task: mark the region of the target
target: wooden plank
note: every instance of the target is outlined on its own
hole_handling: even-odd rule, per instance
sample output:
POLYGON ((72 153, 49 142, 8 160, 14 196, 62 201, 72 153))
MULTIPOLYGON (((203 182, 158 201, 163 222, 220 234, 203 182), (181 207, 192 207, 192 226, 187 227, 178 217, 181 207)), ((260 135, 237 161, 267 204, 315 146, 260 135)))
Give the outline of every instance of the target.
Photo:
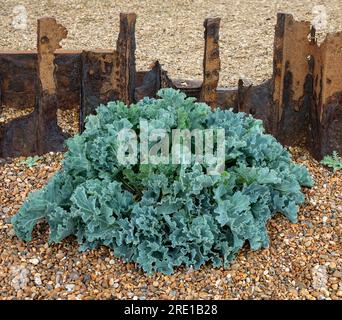
POLYGON ((43 18, 38 20, 38 38, 37 45, 38 49, 37 62, 37 74, 34 83, 36 95, 36 104, 33 112, 25 116, 17 118, 7 123, 0 128, 0 157, 10 157, 22 155, 29 156, 27 155, 42 154, 51 151, 60 151, 64 149, 64 140, 69 136, 61 131, 57 124, 57 95, 55 73, 54 52, 59 46, 59 42, 66 37, 66 29, 52 18, 43 18))
POLYGON ((156 94, 161 87, 161 83, 162 69, 159 63, 159 61, 155 61, 151 66, 151 70, 145 74, 145 75, 140 86, 135 87, 135 101, 139 101, 145 97, 156 97, 156 94))
POLYGON ((120 13, 120 30, 117 42, 117 50, 119 57, 119 74, 120 82, 119 86, 120 92, 120 100, 125 102, 127 104, 131 104, 134 100, 134 95, 136 79, 135 51, 136 47, 135 38, 135 33, 136 13, 120 13))
POLYGON ((205 20, 204 25, 205 31, 204 35, 205 41, 204 57, 203 64, 203 82, 200 95, 200 99, 205 102, 213 108, 217 107, 216 106, 217 100, 217 89, 219 78, 220 65, 219 48, 219 36, 220 18, 209 18, 205 20))
POLYGON ((55 76, 55 66, 54 62, 55 58, 54 53, 56 49, 60 48, 60 41, 67 37, 67 30, 53 18, 46 17, 38 20, 37 42, 38 58, 37 62, 38 78, 38 99, 35 111, 37 115, 37 151, 39 155, 51 151, 60 151, 64 149, 64 141, 67 135, 62 132, 57 123, 57 112, 58 106, 57 89, 57 84, 55 76))
POLYGON ((109 101, 119 100, 120 96, 120 91, 118 84, 120 83, 118 61, 119 59, 117 51, 112 50, 110 53, 106 52, 100 53, 102 52, 84 51, 82 54, 81 99, 80 116, 80 128, 82 132, 84 129, 84 121, 86 116, 94 113, 96 108, 102 103, 106 103, 109 101))
POLYGON ((37 79, 36 72, 36 55, 29 53, 24 54, 0 54, 0 71, 2 98, 1 100, 2 104, 10 107, 23 108, 34 107, 36 94, 35 89, 35 84, 37 79))
MULTIPOLYGON (((35 84, 37 80, 37 50, 29 51, 0 51, 0 77, 3 81, 0 81, 0 89, 2 93, 2 105, 13 108, 22 109, 34 107, 36 92, 35 84)), ((81 58, 82 50, 69 50, 59 49, 55 51, 55 63, 56 67, 55 74, 57 85, 58 108, 63 109, 70 109, 80 106, 81 63, 81 58)), ((140 71, 136 73, 136 86, 140 86, 147 71, 140 71)), ((112 54, 113 49, 95 49, 90 51, 94 53, 112 54)))
POLYGON ((168 76, 167 72, 164 70, 162 68, 158 61, 156 61, 150 66, 151 70, 145 73, 140 84, 141 85, 137 85, 138 82, 136 80, 135 97, 135 101, 139 101, 144 97, 156 97, 158 91, 162 88, 176 88, 173 82, 168 76))
POLYGON ((315 29, 311 27, 309 22, 294 20, 292 15, 280 13, 277 17, 274 48, 273 99, 273 107, 269 116, 272 121, 272 133, 285 145, 296 145, 303 144, 308 146, 316 159, 321 159, 324 155, 336 150, 342 153, 342 77, 341 73, 342 59, 341 51, 342 45, 342 33, 328 34, 324 42, 319 47, 315 38, 315 29))
POLYGON ((327 34, 326 38, 322 44, 317 49, 314 56, 313 75, 313 104, 310 113, 310 119, 311 127, 309 139, 309 144, 311 151, 316 159, 322 159, 326 154, 330 154, 336 150, 338 154, 342 154, 342 60, 342 55, 341 51, 342 45, 342 32, 335 33, 327 34))
POLYGON ((271 133, 275 135, 283 144, 290 145, 296 145, 305 143, 309 128, 309 119, 308 115, 310 108, 310 104, 307 95, 309 94, 306 89, 309 85, 309 64, 308 57, 313 54, 316 44, 308 40, 308 36, 312 33, 310 23, 306 21, 296 21, 291 14, 278 13, 277 18, 277 22, 275 30, 273 68, 273 105, 271 109, 270 116, 272 120, 271 133))
MULTIPOLYGON (((34 107, 35 103, 36 90, 35 85, 37 81, 37 52, 28 52, 18 53, 17 51, 12 53, 0 53, 0 77, 3 79, 1 84, 2 96, 2 104, 8 107, 22 109, 34 107)), ((55 74, 57 85, 58 107, 62 109, 67 109, 79 106, 80 94, 80 77, 81 57, 79 51, 65 51, 59 50, 59 53, 55 53, 55 63, 56 67, 55 74)))

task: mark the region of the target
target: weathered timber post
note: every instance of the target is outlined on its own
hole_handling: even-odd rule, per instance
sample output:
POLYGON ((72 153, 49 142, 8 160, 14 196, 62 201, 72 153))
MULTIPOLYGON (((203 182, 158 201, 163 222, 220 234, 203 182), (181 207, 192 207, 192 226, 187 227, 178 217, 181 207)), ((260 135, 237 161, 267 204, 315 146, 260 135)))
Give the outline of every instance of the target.
POLYGON ((172 81, 168 76, 166 71, 162 69, 162 68, 158 60, 150 64, 150 71, 146 72, 142 80, 140 85, 135 88, 135 100, 136 102, 140 100, 145 97, 156 97, 158 91, 162 88, 176 88, 172 81))
POLYGON ((330 154, 335 150, 342 155, 342 48, 342 32, 327 34, 326 38, 322 44, 318 48, 315 56, 313 89, 313 104, 310 113, 310 124, 309 147, 316 159, 321 159, 325 154, 330 154))
POLYGON ((341 72, 342 60, 342 32, 329 34, 319 47, 315 38, 315 29, 311 27, 309 22, 294 20, 292 15, 279 13, 275 30, 274 53, 273 90, 273 102, 268 115, 272 123, 270 132, 278 138, 283 144, 290 145, 304 144, 308 146, 315 158, 319 159, 335 150, 340 153, 342 152, 342 76, 341 72))
POLYGON ((157 92, 161 88, 162 84, 162 69, 160 64, 159 61, 155 61, 150 67, 151 71, 147 72, 143 79, 141 86, 135 88, 135 101, 139 101, 145 97, 155 97, 157 92))
POLYGON ((298 21, 294 20, 291 14, 278 13, 277 18, 277 22, 275 30, 273 67, 273 107, 270 111, 270 116, 272 119, 272 127, 270 131, 283 143, 288 145, 301 144, 306 138, 309 126, 309 116, 310 104, 307 103, 308 99, 305 98, 306 91, 304 90, 309 72, 308 58, 314 50, 315 44, 308 41, 308 36, 311 31, 310 22, 298 21))
POLYGON ((57 123, 57 109, 58 105, 57 96, 57 89, 55 75, 54 53, 57 48, 60 48, 59 42, 66 37, 67 31, 62 25, 56 23, 56 20, 52 18, 43 18, 38 20, 37 41, 37 59, 34 64, 37 75, 31 79, 35 79, 35 104, 34 111, 27 115, 15 119, 5 124, 0 130, 0 157, 10 157, 22 155, 28 156, 29 155, 42 154, 51 151, 62 151, 64 148, 64 139, 70 136, 62 132, 57 123))
POLYGON ((96 108, 102 103, 106 103, 110 101, 119 100, 129 104, 135 101, 134 97, 136 81, 135 52, 136 47, 135 40, 135 29, 136 15, 133 13, 120 13, 120 29, 116 49, 111 52, 105 52, 100 50, 88 51, 83 51, 81 55, 81 63, 82 67, 81 74, 81 101, 79 122, 81 131, 84 131, 84 121, 87 115, 94 113, 96 108))
POLYGON ((67 36, 67 31, 65 27, 57 23, 55 19, 46 17, 44 18, 38 19, 37 42, 37 49, 38 59, 37 63, 38 79, 38 101, 36 102, 37 124, 37 150, 38 154, 42 154, 48 151, 55 150, 62 150, 66 135, 62 132, 57 123, 57 110, 58 106, 56 85, 55 72, 55 66, 54 62, 55 58, 54 54, 55 50, 61 48, 59 42, 67 36))
POLYGON ((120 82, 119 71, 119 60, 117 51, 107 52, 98 51, 83 51, 81 55, 81 63, 82 67, 81 76, 81 101, 79 123, 80 131, 84 131, 84 122, 87 115, 94 113, 96 108, 102 103, 105 103, 116 100, 120 98, 120 90, 119 86, 120 82))
POLYGON ((127 105, 134 102, 134 96, 136 76, 135 53, 136 46, 135 37, 135 33, 136 13, 120 13, 120 29, 119 36, 117 42, 117 50, 119 57, 119 74, 120 80, 119 84, 120 92, 120 100, 124 101, 127 105))
POLYGON ((220 65, 219 48, 219 36, 220 18, 207 18, 204 22, 205 33, 204 31, 205 44, 203 64, 203 81, 201 90, 200 95, 200 100, 205 102, 213 108, 216 108, 217 100, 217 89, 219 78, 220 65))
POLYGON ((249 111, 246 105, 245 100, 245 94, 248 89, 246 89, 244 85, 244 81, 241 79, 238 80, 237 98, 236 109, 235 111, 249 113, 249 111))

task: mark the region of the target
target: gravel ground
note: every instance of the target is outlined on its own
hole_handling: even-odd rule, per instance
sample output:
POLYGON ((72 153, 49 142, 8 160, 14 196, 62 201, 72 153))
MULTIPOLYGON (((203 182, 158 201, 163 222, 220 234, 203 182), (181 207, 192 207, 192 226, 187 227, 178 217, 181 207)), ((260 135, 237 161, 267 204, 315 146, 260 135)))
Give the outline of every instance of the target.
POLYGON ((271 240, 269 249, 253 252, 246 248, 239 254, 229 269, 214 269, 209 264, 197 271, 180 268, 171 277, 160 274, 147 276, 133 264, 127 264, 115 258, 109 249, 105 247, 79 254, 76 241, 71 237, 60 244, 47 246, 48 230, 46 223, 42 223, 36 228, 33 241, 25 244, 14 235, 10 219, 30 191, 43 186, 47 180, 59 167, 63 154, 46 154, 33 169, 21 164, 22 157, 0 165, 0 299, 59 299, 241 299, 342 299, 341 219, 342 181, 342 172, 332 173, 320 165, 303 150, 295 148, 290 148, 295 160, 306 165, 317 183, 313 188, 304 190, 306 195, 306 202, 301 208, 298 223, 292 224, 280 215, 270 221, 268 228, 271 240))
MULTIPOLYGON (((25 158, 17 158, 10 161, 0 160, 0 299, 192 299, 342 299, 342 259, 341 255, 342 207, 342 172, 333 173, 320 165, 304 150, 297 148, 289 148, 295 160, 306 165, 315 178, 316 184, 312 189, 305 189, 306 203, 301 207, 298 224, 292 224, 280 215, 270 221, 268 228, 271 240, 270 248, 254 252, 245 247, 229 269, 213 269, 209 264, 197 271, 179 268, 172 277, 161 275, 147 276, 133 264, 127 264, 115 258, 107 247, 79 254, 74 238, 66 239, 62 244, 47 246, 48 228, 43 222, 35 229, 34 241, 27 243, 22 242, 14 235, 10 218, 18 209, 30 191, 44 186, 48 178, 59 168, 63 154, 45 154, 34 168, 28 168, 19 162, 25 158)), ((0 0, 0 49, 34 49, 35 39, 36 18, 45 15, 53 15, 69 29, 69 37, 64 43, 64 48, 101 48, 113 46, 117 38, 118 26, 118 12, 123 11, 133 11, 138 14, 137 29, 137 59, 139 69, 146 69, 153 59, 158 58, 173 77, 200 78, 203 51, 202 24, 205 17, 218 16, 222 17, 221 35, 222 85, 235 85, 238 77, 243 76, 257 83, 271 76, 272 64, 273 29, 277 10, 294 13, 297 18, 311 19, 312 1, 232 1, 171 1, 167 4, 155 1, 107 1, 103 0, 75 1, 27 1, 0 0), (23 3, 28 11, 28 27, 25 31, 14 30, 11 24, 13 6, 23 3)), ((326 6, 329 18, 326 30, 342 29, 342 2, 338 0, 316 2, 326 6)), ((59 111, 59 122, 65 131, 72 133, 77 132, 77 111, 59 111)), ((32 110, 15 111, 5 108, 0 116, 0 124, 32 110)))
POLYGON ((199 0, 174 0, 170 1, 144 0, 58 0, 0 0, 0 49, 34 49, 36 44, 36 19, 43 16, 53 16, 69 30, 68 38, 62 42, 64 48, 72 49, 99 48, 109 48, 115 46, 118 33, 119 12, 134 12, 138 15, 136 28, 137 48, 137 68, 145 71, 153 60, 158 59, 169 72, 172 77, 190 78, 201 78, 204 45, 203 40, 203 22, 206 17, 221 16, 220 49, 222 64, 221 85, 237 85, 238 77, 243 77, 255 83, 259 83, 271 77, 272 69, 273 42, 276 13, 281 11, 291 13, 298 19, 313 20, 312 9, 314 5, 325 5, 327 13, 327 27, 320 32, 342 30, 342 0, 315 1, 309 0, 294 1, 288 0, 213 0, 209 1, 199 0), (27 16, 27 30, 15 30, 12 26, 12 21, 17 16, 12 9, 19 4, 26 6, 27 16))

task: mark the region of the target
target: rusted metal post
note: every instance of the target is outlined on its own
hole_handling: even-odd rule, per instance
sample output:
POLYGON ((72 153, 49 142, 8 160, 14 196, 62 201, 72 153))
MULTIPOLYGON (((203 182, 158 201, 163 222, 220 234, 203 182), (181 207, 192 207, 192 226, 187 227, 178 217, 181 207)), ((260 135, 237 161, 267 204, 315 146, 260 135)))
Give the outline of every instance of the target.
POLYGON ((217 89, 219 78, 220 65, 219 48, 219 36, 220 18, 207 18, 204 22, 205 34, 204 32, 205 44, 203 64, 203 81, 201 90, 200 95, 200 100, 205 102, 213 108, 216 108, 217 100, 217 89))

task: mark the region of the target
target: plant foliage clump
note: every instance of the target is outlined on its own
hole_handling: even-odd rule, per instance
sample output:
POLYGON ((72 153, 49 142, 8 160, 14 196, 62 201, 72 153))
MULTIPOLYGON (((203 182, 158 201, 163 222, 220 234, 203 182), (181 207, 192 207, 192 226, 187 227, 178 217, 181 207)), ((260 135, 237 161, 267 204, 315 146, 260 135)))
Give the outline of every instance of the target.
POLYGON ((338 155, 336 151, 333 151, 332 155, 326 155, 321 162, 321 164, 325 165, 333 169, 333 172, 335 172, 342 169, 342 158, 338 155))
POLYGON ((24 160, 21 161, 20 164, 25 165, 30 168, 34 167, 35 165, 36 167, 37 161, 38 161, 42 158, 38 156, 33 156, 35 157, 28 157, 24 160))
POLYGON ((56 173, 43 189, 31 193, 12 221, 17 235, 27 241, 31 239, 33 229, 39 220, 46 220, 50 228, 50 242, 59 242, 68 236, 75 235, 83 250, 103 245, 112 248, 116 256, 128 261, 135 261, 148 273, 155 272, 172 273, 174 268, 181 265, 199 267, 209 261, 216 267, 228 265, 247 240, 252 250, 268 246, 269 240, 265 223, 279 211, 294 223, 297 219, 298 205, 304 202, 301 186, 312 186, 312 180, 305 167, 293 163, 290 154, 270 135, 264 133, 262 122, 244 114, 220 109, 213 111, 204 103, 196 103, 194 98, 187 98, 184 94, 172 89, 163 89, 158 92, 160 99, 146 98, 128 108, 121 102, 111 102, 106 106, 102 105, 97 108, 97 114, 88 117, 85 131, 67 141, 68 149, 60 171, 56 173), (205 164, 194 163, 190 165, 142 164, 121 165, 117 159, 117 133, 125 127, 139 131, 139 122, 141 118, 148 120, 150 127, 170 130, 174 128, 189 129, 223 128, 225 132, 225 171, 219 175, 207 175, 205 164))

